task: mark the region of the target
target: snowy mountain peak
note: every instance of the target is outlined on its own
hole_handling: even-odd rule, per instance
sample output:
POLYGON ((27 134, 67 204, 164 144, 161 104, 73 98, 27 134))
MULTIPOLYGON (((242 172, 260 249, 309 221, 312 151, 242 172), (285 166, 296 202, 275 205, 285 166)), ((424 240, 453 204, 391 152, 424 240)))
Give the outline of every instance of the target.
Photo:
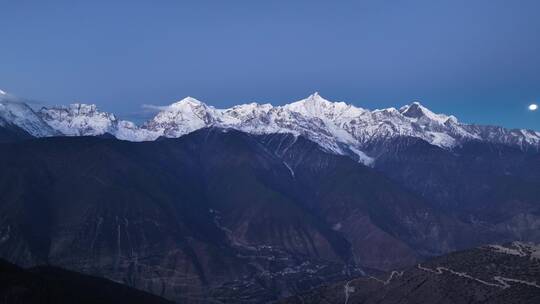
MULTIPOLYGON (((446 115, 442 114, 437 114, 433 112, 426 107, 422 105, 419 101, 414 101, 409 105, 403 106, 405 107, 400 108, 400 113, 405 116, 416 120, 421 123, 424 122, 435 122, 440 124, 444 124, 450 117, 446 115)), ((454 116, 452 120, 458 121, 454 116)))
POLYGON ((284 109, 302 114, 311 117, 323 119, 326 118, 331 120, 344 115, 349 116, 361 115, 365 110, 347 104, 343 102, 333 102, 321 97, 317 91, 315 93, 306 98, 296 102, 283 106, 284 109))
POLYGON ((251 115, 252 116, 256 116, 268 112, 275 108, 270 104, 261 104, 253 102, 248 104, 236 105, 228 109, 222 110, 223 114, 226 116, 230 116, 234 118, 239 118, 251 115))
POLYGON ((190 97, 188 96, 183 99, 172 104, 168 107, 175 108, 180 108, 188 106, 199 106, 204 104, 204 103, 192 97, 190 97))
POLYGON ((330 103, 330 101, 326 99, 319 94, 319 92, 314 92, 314 93, 308 96, 304 101, 308 102, 321 103, 330 103))
POLYGON ((101 135, 112 131, 117 122, 116 117, 112 114, 98 111, 96 104, 73 103, 68 106, 45 107, 41 108, 38 112, 42 119, 54 129, 65 135, 72 136, 90 136, 101 135))
POLYGON ((412 118, 419 118, 426 115, 426 113, 433 113, 419 102, 418 101, 414 101, 409 105, 404 106, 400 108, 400 112, 405 116, 412 118))
POLYGON ((217 112, 214 108, 208 106, 202 102, 192 97, 187 97, 166 107, 161 111, 152 119, 144 124, 143 128, 151 131, 161 136, 172 137, 178 137, 204 127, 212 125, 215 119, 217 112))
MULTIPOLYGON (((0 120, 17 121, 14 117, 31 117, 32 112, 37 120, 27 128, 31 134, 38 136, 48 136, 56 131, 68 136, 112 134, 121 139, 133 141, 154 140, 159 137, 179 137, 202 128, 209 127, 231 128, 254 134, 287 133, 304 136, 317 143, 324 149, 333 153, 349 155, 366 164, 371 164, 386 143, 400 137, 411 137, 421 139, 433 145, 446 149, 451 149, 467 141, 476 140, 514 145, 524 149, 540 149, 540 133, 534 131, 505 129, 501 127, 479 126, 460 123, 455 117, 433 112, 419 102, 414 102, 399 109, 391 108, 370 111, 344 102, 331 102, 316 92, 306 98, 283 106, 274 106, 267 104, 252 103, 237 105, 227 109, 217 109, 191 97, 187 97, 166 107, 158 107, 162 110, 141 126, 125 121, 119 120, 112 114, 99 111, 95 105, 83 104, 75 104, 65 107, 42 108, 37 115, 28 107, 27 114, 19 114, 25 111, 13 105, 9 112, 0 107, 0 120), (39 121, 42 122, 43 133, 38 132, 39 121)), ((0 95, 0 101, 8 99, 9 95, 0 95)))
POLYGON ((303 107, 307 109, 319 107, 329 107, 334 103, 324 98, 317 92, 315 92, 306 98, 292 103, 288 105, 291 108, 299 108, 303 107))
POLYGON ((14 126, 22 129, 33 136, 42 137, 57 135, 57 132, 48 126, 34 111, 34 110, 25 103, 13 96, 4 92, 4 94, 0 94, 0 126, 14 126))
POLYGON ((485 140, 489 136, 489 141, 522 145, 539 145, 540 137, 535 133, 510 131, 502 128, 487 132, 488 129, 459 123, 455 117, 435 113, 416 101, 399 109, 391 108, 371 111, 342 102, 331 102, 316 92, 306 98, 283 106, 253 103, 239 105, 226 109, 216 109, 197 100, 187 98, 164 109, 141 128, 166 137, 178 137, 204 127, 212 126, 236 129, 253 134, 288 133, 305 136, 321 145, 324 149, 341 154, 354 154, 365 163, 369 163, 363 149, 378 143, 402 136, 419 138, 439 147, 450 149, 466 140, 485 140), (503 134, 500 138, 495 134, 503 134))
POLYGON ((4 91, 0 89, 0 95, 5 95, 8 94, 4 91))
POLYGON ((151 131, 141 129, 133 123, 128 121, 120 120, 113 114, 99 111, 95 104, 74 103, 67 106, 44 107, 37 113, 51 128, 64 135, 69 136, 95 136, 107 133, 111 134, 122 140, 138 141, 153 140, 159 136, 151 131))

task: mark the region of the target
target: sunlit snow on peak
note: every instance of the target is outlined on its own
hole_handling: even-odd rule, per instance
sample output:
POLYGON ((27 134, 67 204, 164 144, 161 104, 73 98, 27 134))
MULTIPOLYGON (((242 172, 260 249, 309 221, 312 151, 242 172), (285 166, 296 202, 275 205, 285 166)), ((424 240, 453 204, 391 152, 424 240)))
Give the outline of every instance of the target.
MULTIPOLYGON (((450 149, 467 140, 482 140, 515 144, 540 146, 540 133, 528 130, 509 130, 498 127, 490 127, 464 124, 459 122, 456 117, 433 112, 419 102, 414 102, 398 109, 390 108, 375 110, 364 109, 348 103, 329 101, 316 92, 298 101, 278 106, 267 103, 261 104, 255 102, 237 105, 226 109, 218 109, 192 97, 188 97, 167 106, 157 106, 145 105, 144 108, 159 112, 151 119, 140 126, 130 122, 120 120, 110 113, 100 112, 95 105, 75 104, 65 107, 42 108, 36 118, 61 134, 69 136, 111 134, 120 139, 135 141, 155 140, 160 137, 178 137, 205 127, 214 127, 239 130, 252 134, 262 134, 289 133, 295 136, 303 136, 317 143, 324 149, 333 153, 350 155, 367 165, 373 165, 376 155, 373 151, 367 154, 363 151, 381 142, 401 137, 412 137, 422 139, 433 145, 450 149)), ((532 112, 537 106, 529 108, 532 112)))
POLYGON ((187 104, 192 105, 199 105, 203 104, 203 103, 195 98, 191 97, 188 96, 181 100, 174 103, 169 106, 172 107, 179 107, 187 104))

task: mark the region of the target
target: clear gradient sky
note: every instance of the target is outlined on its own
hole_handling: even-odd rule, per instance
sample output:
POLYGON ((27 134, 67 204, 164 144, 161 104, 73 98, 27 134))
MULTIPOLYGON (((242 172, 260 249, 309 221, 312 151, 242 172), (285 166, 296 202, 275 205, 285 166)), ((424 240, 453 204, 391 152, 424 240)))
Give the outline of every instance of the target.
POLYGON ((0 88, 13 94, 50 104, 65 104, 76 101, 95 103, 103 110, 118 113, 125 118, 135 118, 142 104, 165 105, 189 95, 218 107, 253 101, 281 104, 303 98, 316 90, 328 99, 344 101, 366 108, 398 107, 417 99, 435 111, 453 114, 465 122, 540 129, 540 112, 527 111, 528 104, 540 101, 540 1, 459 0, 439 1, 198 1, 48 1, 2 0, 0 4, 0 88))

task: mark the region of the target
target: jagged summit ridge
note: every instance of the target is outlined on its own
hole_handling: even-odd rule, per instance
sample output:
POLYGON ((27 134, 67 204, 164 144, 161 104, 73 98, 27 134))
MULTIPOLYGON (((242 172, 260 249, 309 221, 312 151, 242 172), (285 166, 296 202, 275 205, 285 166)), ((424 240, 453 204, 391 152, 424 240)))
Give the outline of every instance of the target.
POLYGON ((99 135, 110 132, 117 121, 115 115, 98 111, 96 105, 85 104, 81 103, 75 103, 68 106, 63 106, 51 108, 41 108, 38 112, 42 119, 55 129, 65 135, 72 136, 76 136, 99 135))
POLYGON ((65 106, 49 107, 51 108, 44 107, 39 110, 37 114, 51 127, 55 130, 66 136, 95 136, 107 133, 114 135, 119 139, 134 141, 140 141, 149 140, 153 133, 140 128, 133 123, 128 121, 120 120, 113 114, 99 111, 96 105, 80 103, 75 103, 65 106))
MULTIPOLYGON (((422 139, 433 145, 446 149, 450 149, 465 141, 476 140, 514 145, 524 149, 532 148, 538 150, 540 146, 540 132, 528 130, 511 130, 500 127, 469 125, 459 122, 455 116, 434 113, 419 102, 414 102, 398 109, 392 108, 373 110, 364 109, 347 103, 329 101, 316 92, 304 99, 280 106, 268 104, 251 103, 238 105, 225 109, 218 109, 192 97, 187 97, 163 108, 150 120, 139 126, 131 122, 119 119, 113 114, 99 111, 95 105, 79 104, 56 107, 45 107, 38 111, 35 116, 46 124, 52 132, 69 136, 94 135, 109 133, 120 139, 132 141, 150 141, 162 137, 179 137, 199 129, 207 127, 231 128, 254 134, 287 133, 304 136, 316 142, 324 149, 334 153, 351 155, 368 164, 373 160, 363 152, 368 146, 400 137, 410 137, 422 139)), ((52 136, 51 131, 41 133, 33 132, 35 136, 52 136)))

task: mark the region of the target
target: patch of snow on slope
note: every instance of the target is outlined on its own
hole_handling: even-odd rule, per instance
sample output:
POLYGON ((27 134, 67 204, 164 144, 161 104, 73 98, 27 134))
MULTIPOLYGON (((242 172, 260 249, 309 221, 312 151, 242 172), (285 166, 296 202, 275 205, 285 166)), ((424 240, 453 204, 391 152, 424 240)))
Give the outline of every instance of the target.
POLYGON ((456 144, 456 140, 448 134, 440 132, 427 132, 428 136, 432 137, 431 138, 430 143, 437 146, 446 148, 450 148, 455 146, 456 144))
POLYGON ((367 166, 373 166, 375 159, 371 157, 370 157, 363 152, 353 147, 349 147, 350 150, 355 153, 358 157, 358 161, 367 166))
POLYGON ((160 132, 152 131, 146 129, 142 129, 130 121, 120 120, 117 124, 116 130, 112 133, 119 139, 122 140, 138 142, 147 141, 152 141, 157 139, 161 134, 160 132))
POLYGON ((163 136, 170 137, 178 137, 202 128, 213 125, 214 117, 218 112, 214 108, 207 105, 192 97, 187 97, 172 104, 161 111, 151 120, 144 125, 143 128, 159 133, 163 136))
POLYGON ((26 104, 7 94, 2 94, 0 97, 0 119, 6 124, 11 124, 21 128, 30 134, 37 137, 44 137, 56 135, 57 133, 51 128, 26 104))

